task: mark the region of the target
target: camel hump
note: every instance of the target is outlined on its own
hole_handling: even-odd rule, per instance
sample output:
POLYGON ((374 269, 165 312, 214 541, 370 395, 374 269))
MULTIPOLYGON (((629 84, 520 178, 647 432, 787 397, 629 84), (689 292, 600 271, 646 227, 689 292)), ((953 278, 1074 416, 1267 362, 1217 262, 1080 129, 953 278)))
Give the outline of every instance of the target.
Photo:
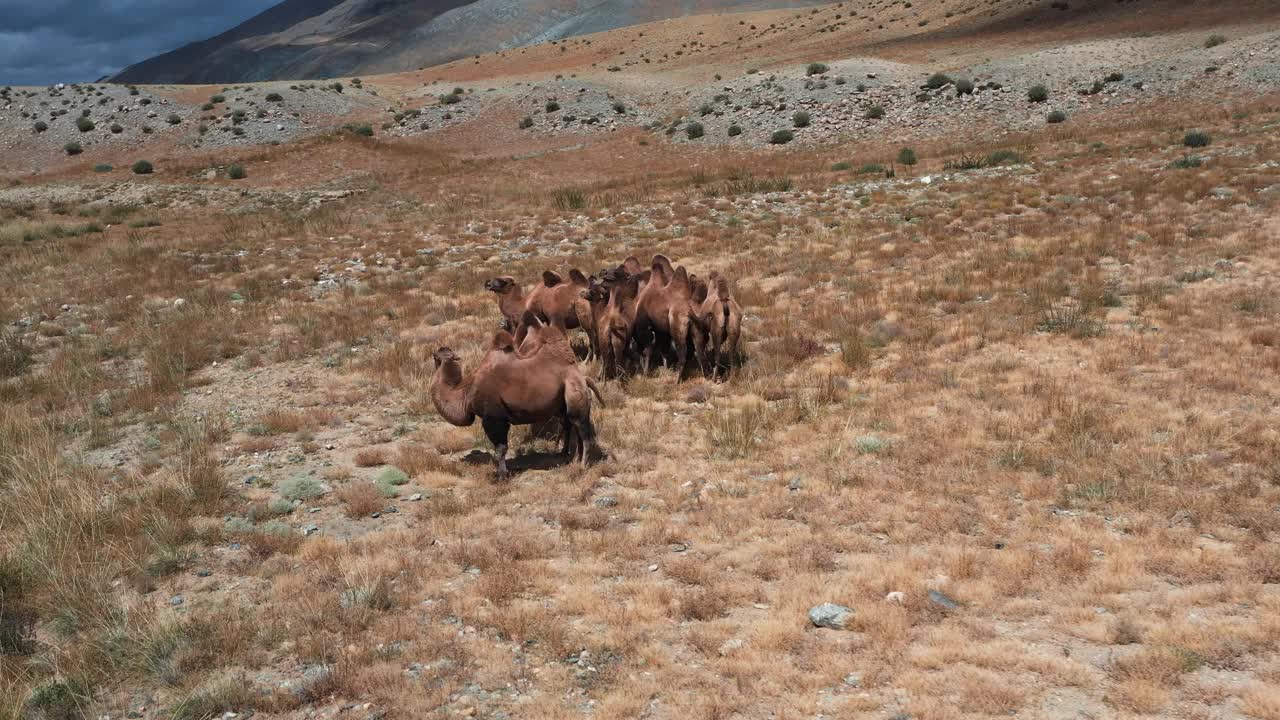
POLYGON ((669 284, 680 286, 688 287, 690 282, 688 272, 684 266, 678 266, 670 277, 669 284))
POLYGON ((731 292, 728 280, 723 277, 715 277, 714 280, 718 299, 722 302, 728 302, 731 298, 731 292))
POLYGON ((706 301, 709 293, 707 284, 700 280, 693 284, 692 296, 695 303, 700 305, 706 301))
POLYGON ((560 275, 550 270, 545 270, 542 275, 544 285, 549 288, 555 287, 563 282, 563 280, 560 275))
POLYGON ((621 266, 628 274, 633 275, 638 274, 644 269, 636 256, 628 256, 623 262, 621 266))
POLYGON ((654 274, 664 283, 669 282, 672 277, 673 269, 670 259, 661 254, 656 254, 653 258, 651 265, 654 274))
POLYGON ((509 332, 504 331, 500 331, 494 335, 492 343, 492 349, 504 352, 514 352, 515 348, 515 341, 513 337, 509 332))
POLYGON ((584 286, 589 285, 589 280, 587 276, 582 273, 579 269, 574 268, 569 270, 569 276, 572 283, 576 285, 580 285, 584 286))

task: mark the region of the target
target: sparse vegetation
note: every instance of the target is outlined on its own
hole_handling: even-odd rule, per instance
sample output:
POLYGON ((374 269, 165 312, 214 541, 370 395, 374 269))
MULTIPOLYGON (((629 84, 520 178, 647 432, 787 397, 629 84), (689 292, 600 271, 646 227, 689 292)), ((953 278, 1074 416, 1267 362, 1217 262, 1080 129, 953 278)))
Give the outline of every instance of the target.
POLYGON ((520 121, 519 126, 520 129, 527 129, 533 127, 534 121, 531 116, 526 116, 520 121))
POLYGON ((925 83, 926 88, 934 90, 942 88, 953 83, 953 81, 951 77, 943 73, 935 73, 928 78, 925 83))
POLYGON ((247 173, 243 165, 237 164, 232 164, 228 169, 227 173, 229 178, 233 180, 239 180, 247 177, 247 173))
POLYGON ((899 152, 897 156, 897 163, 906 166, 912 166, 918 163, 918 159, 916 153, 912 148, 904 147, 899 152))
POLYGON ((688 124, 685 128, 687 136, 691 140, 703 137, 704 133, 704 128, 701 123, 693 122, 688 124))
POLYGON ((95 123, 87 117, 83 116, 76 119, 76 127, 80 132, 85 133, 92 131, 96 128, 95 123))
POLYGON ((76 141, 68 141, 63 147, 64 152, 68 155, 78 155, 83 151, 80 143, 76 141))
POLYGON ((799 128, 805 128, 809 126, 811 119, 810 114, 806 111, 798 111, 792 115, 792 119, 794 127, 799 128))
POLYGON ((1067 116, 1065 112, 1059 110, 1055 110, 1048 113, 1046 117, 1047 124, 1057 124, 1065 122, 1067 120, 1067 116))
POLYGON ((827 73, 829 70, 828 66, 819 62, 815 62, 809 64, 806 68, 806 76, 813 76, 827 73))
POLYGON ((738 136, 742 134, 743 130, 740 126, 736 124, 731 124, 727 129, 727 135, 730 137, 734 137, 738 136))
POLYGON ((771 136, 770 143, 777 145, 786 144, 790 142, 794 139, 793 133, 789 130, 776 130, 771 136))
POLYGON ((1209 49, 1225 44, 1228 40, 1226 36, 1219 34, 1213 34, 1208 37, 1204 43, 1204 48, 1209 49))
POLYGON ((884 108, 878 105, 872 105, 864 113, 864 119, 874 120, 878 120, 885 117, 885 112, 884 108))
POLYGON ((154 173, 154 168, 152 163, 146 160, 137 160, 132 166, 132 173, 139 175, 144 175, 154 173))
POLYGON ((1211 144, 1212 140, 1210 135, 1202 131, 1194 130, 1186 133, 1183 138, 1183 145, 1192 148, 1199 148, 1206 147, 1211 144))
POLYGON ((1049 97, 1049 90, 1043 85, 1035 85, 1030 88, 1027 93, 1028 99, 1034 103, 1041 103, 1047 101, 1049 97))

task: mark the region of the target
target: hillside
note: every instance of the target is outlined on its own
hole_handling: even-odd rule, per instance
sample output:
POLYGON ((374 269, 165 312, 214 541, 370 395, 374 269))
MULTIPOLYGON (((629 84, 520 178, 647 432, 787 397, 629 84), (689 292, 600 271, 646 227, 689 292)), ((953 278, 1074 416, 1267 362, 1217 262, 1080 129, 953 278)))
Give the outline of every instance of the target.
POLYGON ((117 83, 232 83, 282 79, 308 79, 377 72, 400 72, 478 54, 670 18, 724 11, 740 11, 815 5, 814 0, 669 0, 649 2, 638 0, 398 0, 288 0, 218 36, 130 66, 111 79, 117 83))

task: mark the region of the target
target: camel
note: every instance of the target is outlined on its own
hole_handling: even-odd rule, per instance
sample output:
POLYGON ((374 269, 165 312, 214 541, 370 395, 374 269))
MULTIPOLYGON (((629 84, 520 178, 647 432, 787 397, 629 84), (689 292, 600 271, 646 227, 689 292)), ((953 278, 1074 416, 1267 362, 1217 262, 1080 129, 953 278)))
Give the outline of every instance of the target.
POLYGON ((503 320, 504 329, 515 330, 519 319, 526 310, 531 310, 550 323, 562 326, 568 330, 583 326, 579 319, 589 310, 579 293, 589 285, 588 278, 575 268, 569 271, 569 282, 564 281, 557 273, 548 270, 543 273, 543 282, 526 293, 512 277, 496 277, 485 282, 485 289, 495 293, 503 320))
POLYGON ((458 357, 450 348, 442 347, 432 354, 436 366, 431 392, 433 404, 444 419, 455 426, 471 426, 478 416, 486 435, 494 445, 498 480, 505 481, 509 476, 506 460, 509 430, 512 425, 527 425, 561 417, 566 426, 566 451, 585 465, 598 451, 594 426, 591 420, 592 392, 603 405, 600 389, 564 356, 568 340, 547 338, 542 334, 559 330, 544 327, 537 330, 541 345, 526 356, 521 356, 512 336, 504 331, 498 332, 480 364, 469 374, 464 374, 458 357), (574 432, 578 440, 575 448, 571 443, 574 432))
POLYGON ((615 377, 621 374, 628 350, 636 339, 634 331, 637 320, 638 300, 642 286, 647 286, 649 279, 649 271, 628 276, 624 281, 615 282, 609 291, 607 301, 602 311, 604 315, 599 322, 599 340, 602 371, 606 377, 615 377))
POLYGON ((709 360, 713 380, 718 379, 722 368, 727 379, 731 367, 738 357, 743 315, 742 308, 733 297, 728 280, 713 270, 709 276, 709 283, 699 283, 694 292, 695 310, 693 329, 693 341, 699 364, 706 369, 709 360))
POLYGON ((652 277, 637 297, 632 336, 642 348, 644 372, 648 373, 653 363, 653 353, 664 350, 659 345, 669 341, 674 347, 678 376, 682 381, 687 365, 691 323, 694 316, 693 287, 686 269, 682 266, 673 268, 669 259, 662 255, 655 255, 652 264, 652 277))

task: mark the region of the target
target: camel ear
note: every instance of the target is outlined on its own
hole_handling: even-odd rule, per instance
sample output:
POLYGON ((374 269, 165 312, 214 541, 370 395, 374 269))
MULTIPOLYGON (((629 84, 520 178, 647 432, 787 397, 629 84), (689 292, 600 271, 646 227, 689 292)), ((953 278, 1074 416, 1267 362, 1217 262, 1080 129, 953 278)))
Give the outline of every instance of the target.
POLYGON ((572 283, 576 285, 586 285, 590 283, 586 275, 576 268, 574 268, 569 271, 569 276, 572 283))
POLYGON ((554 272, 549 270, 543 272, 542 277, 545 286, 549 288, 555 287, 563 282, 561 276, 554 272))
POLYGON ((679 285, 688 286, 689 282, 689 276, 685 266, 679 266, 675 270, 670 282, 673 284, 679 285))
POLYGON ((731 299, 731 290, 727 279, 723 277, 718 277, 715 281, 717 296, 720 301, 725 302, 731 299))
POLYGON ((628 274, 633 275, 640 273, 643 269, 639 260, 633 256, 628 256, 623 262, 621 266, 628 274))
POLYGON ((511 334, 505 331, 500 331, 495 336, 492 343, 492 349, 509 353, 515 351, 515 341, 511 334))

